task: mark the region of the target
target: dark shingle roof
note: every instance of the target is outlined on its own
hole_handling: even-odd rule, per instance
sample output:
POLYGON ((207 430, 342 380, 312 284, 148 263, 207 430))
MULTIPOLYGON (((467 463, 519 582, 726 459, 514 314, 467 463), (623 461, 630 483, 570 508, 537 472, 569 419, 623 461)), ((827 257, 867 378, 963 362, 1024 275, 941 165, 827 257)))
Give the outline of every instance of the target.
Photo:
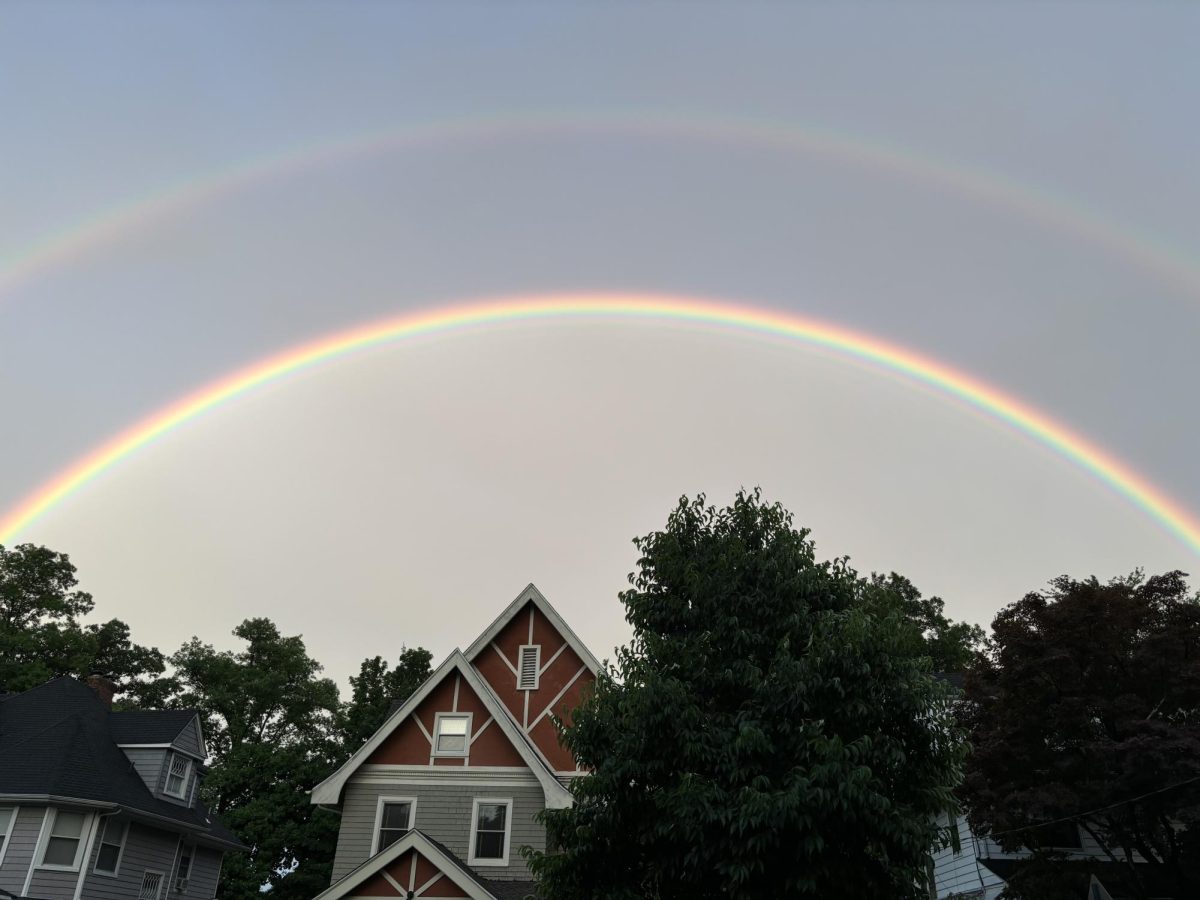
POLYGON ((196 709, 184 709, 182 710, 145 710, 110 712, 109 718, 110 733, 117 744, 146 744, 171 743, 198 714, 196 709))
POLYGON ((73 678, 63 677, 7 699, 0 707, 0 794, 48 795, 120 806, 137 813, 168 820, 189 831, 223 843, 242 846, 238 840, 199 803, 187 808, 153 796, 114 739, 110 725, 114 716, 90 688, 73 678))

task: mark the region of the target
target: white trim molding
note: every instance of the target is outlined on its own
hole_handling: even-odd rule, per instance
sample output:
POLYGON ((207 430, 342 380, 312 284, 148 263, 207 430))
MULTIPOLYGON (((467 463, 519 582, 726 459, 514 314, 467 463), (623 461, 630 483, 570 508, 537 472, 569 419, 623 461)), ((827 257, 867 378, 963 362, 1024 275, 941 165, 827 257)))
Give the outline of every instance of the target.
POLYGON ((379 840, 382 827, 382 819, 385 805, 392 804, 409 803, 409 809, 408 822, 405 831, 412 830, 416 824, 416 816, 417 798, 413 796, 379 796, 377 800, 377 808, 371 842, 370 856, 376 855, 379 851, 379 840))
POLYGON ((495 900, 494 896, 488 891, 468 872, 463 869, 460 862, 449 856, 418 829, 413 829, 401 839, 375 856, 370 858, 318 895, 312 900, 339 900, 353 894, 354 889, 411 850, 415 850, 432 864, 450 881, 462 890, 470 900, 495 900))
POLYGON ((436 712, 431 747, 431 757, 440 758, 464 758, 469 756, 472 737, 473 714, 469 712, 452 712, 436 712), (466 729, 463 735, 463 750, 443 750, 439 748, 438 743, 441 736, 442 721, 455 720, 466 720, 466 729))
POLYGON ((97 843, 99 847, 92 869, 93 873, 102 877, 114 878, 119 876, 121 863, 128 838, 130 823, 126 821, 119 823, 121 827, 117 858, 113 871, 98 869, 100 852, 107 843, 110 847, 113 843, 105 840, 108 825, 119 820, 112 816, 101 817, 99 829, 97 833, 97 843))
POLYGON ((593 655, 534 584, 530 582, 500 615, 467 649, 464 654, 472 662, 484 649, 488 647, 499 633, 520 611, 528 603, 532 603, 571 647, 594 675, 599 675, 601 668, 600 663, 593 655))
MULTIPOLYGON (((90 839, 89 831, 94 821, 94 813, 69 809, 49 807, 45 818, 33 859, 33 868, 41 871, 78 872, 82 862, 83 852, 90 839), (50 840, 56 837, 76 840, 75 854, 72 863, 68 865, 45 863, 45 856, 48 851, 50 840), (58 815, 63 812, 83 816, 79 835, 73 839, 69 836, 54 835, 53 830, 58 822, 58 815)), ((28 887, 24 893, 28 894, 28 887)))
POLYGON ((11 836, 13 832, 20 809, 18 805, 0 806, 0 809, 6 810, 11 813, 9 821, 5 831, 0 837, 0 866, 2 866, 8 848, 11 842, 11 836))
POLYGON ((468 865, 479 867, 509 867, 509 859, 513 819, 513 798, 504 798, 477 797, 473 799, 469 836, 468 865), (481 805, 504 806, 506 809, 502 857, 498 858, 476 856, 477 847, 478 821, 479 808, 481 805))
POLYGON ((547 808, 566 808, 573 804, 573 798, 556 779, 540 753, 461 651, 456 649, 405 703, 390 716, 375 734, 336 771, 310 791, 311 803, 335 806, 340 803, 342 790, 349 779, 399 725, 412 716, 424 700, 449 676, 457 671, 474 692, 542 786, 547 808))

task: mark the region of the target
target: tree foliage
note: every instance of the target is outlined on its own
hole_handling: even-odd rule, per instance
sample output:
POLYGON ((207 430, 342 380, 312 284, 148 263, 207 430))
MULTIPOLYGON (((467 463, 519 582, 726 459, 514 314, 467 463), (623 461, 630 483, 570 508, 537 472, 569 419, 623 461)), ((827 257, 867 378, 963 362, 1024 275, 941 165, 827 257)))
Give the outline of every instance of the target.
POLYGON ((682 499, 663 530, 634 541, 642 556, 621 599, 634 635, 563 730, 563 741, 591 774, 573 781, 574 807, 542 813, 551 853, 528 853, 542 896, 564 900, 595 898, 918 896, 929 848, 936 840, 935 814, 950 808, 963 751, 942 686, 927 675, 929 664, 897 597, 884 598, 887 582, 863 582, 844 560, 817 562, 812 544, 783 508, 741 491, 731 507, 719 509, 682 499))
POLYGON ((379 656, 363 660, 358 676, 350 676, 352 695, 341 716, 341 729, 343 745, 348 755, 358 748, 382 725, 393 705, 407 699, 431 674, 432 653, 422 648, 402 648, 395 668, 390 668, 387 662, 379 656))
POLYGON ((149 704, 163 697, 170 684, 161 677, 165 667, 163 655, 157 650, 133 643, 128 626, 118 619, 84 625, 80 620, 95 609, 91 595, 77 589, 76 569, 67 555, 27 543, 8 549, 0 544, 0 691, 22 692, 57 676, 70 675, 82 678, 92 674, 106 675, 118 683, 127 705, 149 704))
POLYGON ((978 625, 950 620, 944 613, 944 601, 938 597, 924 597, 909 579, 894 572, 886 576, 872 574, 863 584, 863 597, 866 604, 878 617, 886 617, 893 613, 912 626, 909 632, 913 655, 928 656, 933 671, 959 673, 966 670, 985 644, 985 633, 978 625))
POLYGON ((1200 829, 1200 599, 1190 594, 1182 572, 1147 577, 1137 573, 1107 582, 1059 577, 1047 591, 1032 593, 1001 611, 994 621, 992 645, 967 674, 963 715, 973 747, 961 793, 972 829, 993 836, 1004 848, 1043 847, 1051 841, 1048 823, 1066 819, 1114 851, 1114 861, 1127 861, 1134 853, 1167 871, 1185 896, 1200 896, 1200 860, 1195 852, 1200 829))
POLYGON ((212 767, 203 784, 203 798, 251 850, 227 855, 222 871, 220 897, 257 898, 263 885, 270 884, 272 897, 310 898, 328 886, 338 825, 337 816, 311 806, 306 791, 325 777, 341 755, 334 728, 339 710, 338 686, 330 679, 319 677, 322 666, 310 657, 300 636, 285 636, 266 618, 244 620, 232 633, 246 644, 240 651, 220 651, 194 638, 170 658, 182 688, 173 705, 201 709, 212 767))

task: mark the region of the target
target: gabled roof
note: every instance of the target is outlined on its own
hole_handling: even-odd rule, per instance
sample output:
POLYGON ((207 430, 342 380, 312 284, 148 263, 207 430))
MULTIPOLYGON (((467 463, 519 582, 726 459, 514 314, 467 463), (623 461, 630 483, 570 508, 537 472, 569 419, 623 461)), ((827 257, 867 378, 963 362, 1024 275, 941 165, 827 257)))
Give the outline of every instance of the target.
POLYGON ((120 808, 196 834, 199 838, 241 849, 243 845, 199 804, 187 807, 160 799, 151 792, 114 740, 110 726, 111 713, 90 688, 73 678, 61 677, 5 700, 0 707, 0 798, 72 801, 103 808, 120 808))
POLYGON ((194 709, 182 709, 178 710, 136 710, 111 712, 109 719, 110 732, 118 745, 150 744, 171 744, 184 729, 199 717, 199 711, 194 709))
POLYGON ((406 720, 444 679, 453 672, 457 671, 477 695, 495 721, 542 786, 547 806, 551 808, 561 808, 572 805, 572 797, 554 775, 527 737, 517 727, 511 716, 460 650, 455 649, 430 677, 390 716, 371 738, 336 771, 311 791, 312 803, 332 805, 339 803, 342 789, 349 778, 372 754, 402 722, 406 720))
POLYGON ((589 668, 593 675, 599 675, 602 666, 534 584, 530 583, 467 649, 464 654, 468 660, 474 660, 527 604, 532 603, 551 623, 571 648, 589 668))
MULTIPOLYGON (((412 829, 389 847, 367 860, 321 893, 313 900, 338 900, 348 895, 365 882, 410 851, 415 850, 435 865, 443 875, 464 891, 471 900, 507 900, 530 892, 531 884, 518 882, 509 885, 479 877, 448 849, 418 829, 412 829), (509 887, 516 887, 524 892, 516 895, 509 887)), ((404 885, 400 896, 404 896, 404 885)))

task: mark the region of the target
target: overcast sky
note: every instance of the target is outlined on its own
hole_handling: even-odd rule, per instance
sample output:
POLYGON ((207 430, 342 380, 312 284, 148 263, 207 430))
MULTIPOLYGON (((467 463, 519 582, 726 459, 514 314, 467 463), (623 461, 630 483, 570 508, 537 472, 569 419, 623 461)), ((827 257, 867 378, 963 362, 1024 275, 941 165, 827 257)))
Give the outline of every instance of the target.
MULTIPOLYGON (((260 161, 435 123, 493 123, 386 149, 321 159, 184 205, 150 222, 105 230, 0 292, 0 509, 8 507, 103 440, 205 382, 306 339, 392 314, 494 295, 626 290, 703 296, 814 317, 906 346, 996 385, 1106 448, 1192 511, 1200 510, 1200 353, 1200 8, 1193 4, 850 5, 558 4, 11 4, 0 6, 0 256, 10 270, 107 211, 260 161), (756 140, 744 122, 817 133, 1017 186, 1063 209, 1073 228, 861 158, 799 152, 756 140), (1173 279, 1149 258, 1087 237, 1100 228, 1177 260, 1173 279), (664 120, 708 122, 707 138, 651 126, 664 120), (639 129, 601 124, 622 117, 652 123, 639 129), (593 117, 594 128, 556 128, 593 117)), ((811 529, 823 556, 849 555, 859 570, 899 571, 946 600, 951 615, 980 622, 1058 574, 1110 576, 1135 568, 1200 570, 1195 554, 1129 501, 1038 444, 929 391, 806 347, 663 324, 550 322, 423 339, 356 355, 246 396, 126 459, 17 536, 70 553, 101 614, 129 621, 137 639, 171 652, 193 634, 224 647, 242 617, 269 615, 344 681, 363 657, 423 644, 438 657, 469 642, 527 582, 534 581, 602 658, 628 634, 616 598, 636 560, 630 538, 660 526, 681 493, 727 502, 739 485, 759 485, 811 529)))

